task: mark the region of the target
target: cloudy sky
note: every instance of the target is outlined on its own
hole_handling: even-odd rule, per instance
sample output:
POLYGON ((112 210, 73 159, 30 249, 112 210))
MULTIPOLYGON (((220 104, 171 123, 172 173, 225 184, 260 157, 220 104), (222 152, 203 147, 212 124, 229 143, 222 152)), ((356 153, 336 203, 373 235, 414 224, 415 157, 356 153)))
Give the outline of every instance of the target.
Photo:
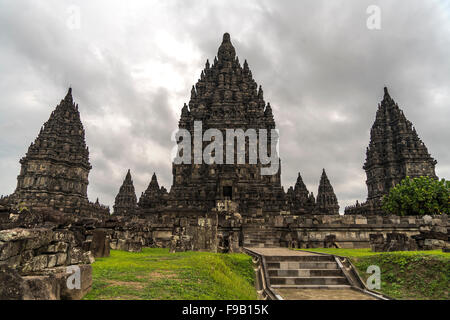
POLYGON ((138 197, 147 186, 153 172, 157 173, 160 184, 171 188, 170 135, 176 128, 183 103, 189 100, 191 87, 197 80, 207 58, 213 61, 224 32, 229 32, 241 62, 247 59, 255 79, 263 88, 266 101, 271 103, 281 136, 282 182, 285 188, 295 183, 299 170, 308 188, 316 194, 322 167, 326 169, 343 210, 345 206, 366 198, 365 174, 362 168, 371 127, 385 84, 438 163, 436 170, 439 177, 450 178, 449 124, 450 114, 450 1, 413 0, 269 1, 216 1, 212 0, 196 1, 78 1, 44 0, 40 1, 0 0, 0 195, 14 192, 21 158, 54 108, 72 85, 74 99, 79 105, 93 168, 90 174, 89 197, 111 206, 127 169, 131 168, 138 197), (367 20, 374 22, 372 4, 380 9, 380 29, 367 28, 367 20))

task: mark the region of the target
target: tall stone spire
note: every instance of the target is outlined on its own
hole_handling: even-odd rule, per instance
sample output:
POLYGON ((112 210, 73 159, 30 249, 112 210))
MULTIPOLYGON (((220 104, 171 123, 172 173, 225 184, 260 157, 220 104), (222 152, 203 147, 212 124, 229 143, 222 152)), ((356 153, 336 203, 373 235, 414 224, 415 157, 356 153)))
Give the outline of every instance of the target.
POLYGON ((363 167, 367 174, 368 200, 380 201, 383 196, 388 193, 390 188, 397 184, 407 176, 411 177, 426 176, 436 178, 435 171, 435 166, 436 162, 430 155, 425 145, 419 137, 411 122, 407 120, 403 112, 391 97, 387 88, 384 88, 384 97, 378 107, 376 118, 371 130, 369 147, 367 148, 365 165, 363 167))
MULTIPOLYGON (((179 123, 179 128, 188 129, 193 137, 194 121, 201 121, 203 130, 219 129, 226 138, 226 129, 242 129, 244 132, 249 129, 266 129, 270 134, 270 129, 275 129, 275 122, 273 118, 272 107, 264 101, 263 89, 254 80, 247 61, 241 66, 229 34, 225 33, 217 54, 212 65, 207 61, 198 81, 191 89, 190 100, 188 106, 183 106, 179 123)), ((259 210, 262 205, 263 210, 275 212, 285 205, 284 193, 281 187, 280 170, 272 176, 261 176, 262 164, 258 156, 257 164, 249 164, 248 158, 245 164, 173 164, 173 184, 171 190, 169 203, 174 208, 194 208, 199 211, 206 211, 216 207, 217 201, 230 200, 234 201, 239 205, 239 209, 244 215, 251 210, 259 210)), ((224 143, 224 156, 226 153, 226 143, 224 143)), ((247 151, 249 142, 245 142, 247 151)), ((267 140, 272 143, 271 136, 267 140)), ((195 149, 192 145, 191 152, 195 149)))
POLYGON ((164 187, 160 188, 158 183, 156 174, 154 173, 146 191, 142 194, 139 200, 138 206, 142 209, 156 209, 161 207, 165 205, 167 201, 167 192, 164 187))
POLYGON ((319 213, 331 215, 335 214, 339 214, 339 207, 337 199, 332 186, 326 174, 325 169, 323 169, 318 190, 316 202, 316 208, 319 213))
POLYGON ((78 107, 73 101, 71 87, 65 97, 51 114, 48 120, 41 129, 36 139, 30 146, 25 156, 20 160, 21 168, 16 190, 13 196, 17 205, 31 207, 52 207, 56 209, 73 212, 78 212, 81 205, 88 203, 87 195, 88 177, 91 166, 89 162, 89 151, 85 142, 85 132, 81 122, 78 107))
POLYGON ((114 215, 135 215, 137 208, 137 198, 135 193, 135 189, 133 183, 130 170, 128 171, 122 185, 119 190, 119 192, 115 198, 114 211, 114 215))
POLYGON ((295 186, 290 188, 287 195, 288 200, 289 204, 289 208, 293 214, 301 214, 312 213, 314 209, 315 205, 315 200, 310 198, 310 194, 305 184, 304 183, 300 173, 299 174, 295 186))

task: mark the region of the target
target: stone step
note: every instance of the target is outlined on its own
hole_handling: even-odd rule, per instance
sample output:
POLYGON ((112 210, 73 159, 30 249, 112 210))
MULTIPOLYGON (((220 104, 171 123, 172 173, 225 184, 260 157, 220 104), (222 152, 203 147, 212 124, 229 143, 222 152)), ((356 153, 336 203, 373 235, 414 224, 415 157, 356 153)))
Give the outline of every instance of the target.
POLYGON ((269 281, 271 285, 341 285, 348 284, 347 278, 343 277, 334 276, 326 277, 322 276, 320 277, 269 277, 269 281))
POLYGON ((246 246, 246 247, 251 248, 278 248, 279 246, 278 244, 274 244, 258 243, 253 243, 255 244, 247 245, 246 246))
POLYGON ((290 262, 294 261, 305 262, 335 262, 335 260, 333 256, 323 255, 293 255, 291 256, 266 256, 266 261, 269 262, 290 262))
POLYGON ((338 269, 272 269, 267 271, 270 277, 324 277, 343 276, 342 270, 338 269))
POLYGON ((258 235, 244 235, 244 239, 257 239, 264 238, 268 239, 266 238, 273 239, 280 239, 272 234, 260 234, 258 235))
POLYGON ((263 243, 268 244, 273 244, 271 245, 277 244, 279 247, 279 243, 278 242, 270 241, 247 241, 249 242, 244 242, 244 246, 250 246, 251 248, 252 244, 259 244, 263 243))
POLYGON ((350 289, 351 287, 351 285, 272 285, 271 287, 275 289, 279 288, 288 289, 350 289))
POLYGON ((268 270, 273 269, 325 269, 329 269, 333 270, 335 269, 339 269, 339 268, 336 262, 268 262, 267 265, 268 270))

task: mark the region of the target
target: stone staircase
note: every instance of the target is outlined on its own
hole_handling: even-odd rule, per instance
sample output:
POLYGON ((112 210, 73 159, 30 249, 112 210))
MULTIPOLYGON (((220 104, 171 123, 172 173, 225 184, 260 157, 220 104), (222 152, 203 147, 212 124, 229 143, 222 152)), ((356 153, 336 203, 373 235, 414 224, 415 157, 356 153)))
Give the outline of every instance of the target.
POLYGON ((279 238, 276 237, 276 232, 272 229, 265 226, 261 226, 257 227, 253 226, 251 227, 244 228, 244 247, 268 248, 275 248, 280 246, 279 238))
POLYGON ((289 288, 308 289, 319 288, 336 289, 349 288, 350 284, 333 256, 321 255, 295 255, 291 256, 266 256, 267 271, 269 279, 269 283, 272 288, 289 288))

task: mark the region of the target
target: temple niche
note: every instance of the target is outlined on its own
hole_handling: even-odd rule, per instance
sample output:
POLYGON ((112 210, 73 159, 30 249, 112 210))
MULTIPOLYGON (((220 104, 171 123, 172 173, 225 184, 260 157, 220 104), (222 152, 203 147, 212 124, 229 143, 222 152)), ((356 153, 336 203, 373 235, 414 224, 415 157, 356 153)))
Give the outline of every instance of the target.
POLYGON ((20 161, 21 170, 17 180, 17 186, 15 191, 8 199, 11 205, 20 208, 50 208, 66 212, 77 213, 85 211, 98 211, 99 207, 105 214, 109 209, 99 204, 90 203, 87 196, 88 176, 92 167, 89 161, 89 150, 85 142, 85 132, 81 122, 78 107, 73 101, 71 87, 66 96, 55 109, 43 126, 34 142, 30 146, 26 154, 20 161))
POLYGON ((403 112, 395 101, 391 97, 387 88, 384 88, 384 98, 378 106, 375 121, 371 129, 369 146, 366 151, 366 160, 363 167, 366 173, 367 178, 366 183, 368 191, 367 201, 361 204, 357 203, 355 206, 347 207, 345 211, 346 214, 382 214, 381 204, 383 196, 387 195, 390 189, 407 176, 412 178, 416 177, 425 176, 436 178, 435 167, 437 161, 432 158, 425 145, 419 137, 411 122, 407 120, 403 112))

